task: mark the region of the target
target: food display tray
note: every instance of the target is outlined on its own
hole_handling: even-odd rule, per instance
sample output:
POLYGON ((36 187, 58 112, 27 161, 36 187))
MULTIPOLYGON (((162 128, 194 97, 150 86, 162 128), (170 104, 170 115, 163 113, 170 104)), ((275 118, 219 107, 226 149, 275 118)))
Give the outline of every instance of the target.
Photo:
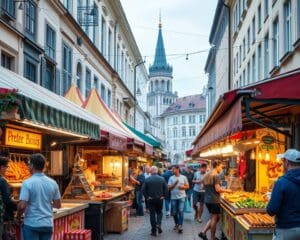
POLYGON ((247 213, 266 213, 266 209, 264 208, 237 208, 232 204, 225 200, 226 199, 221 198, 221 205, 222 205, 228 209, 229 211, 235 215, 239 215, 247 213))
POLYGON ((236 221, 248 231, 252 234, 262 233, 267 234, 272 234, 275 226, 254 226, 250 225, 247 221, 242 218, 242 216, 236 216, 236 221))

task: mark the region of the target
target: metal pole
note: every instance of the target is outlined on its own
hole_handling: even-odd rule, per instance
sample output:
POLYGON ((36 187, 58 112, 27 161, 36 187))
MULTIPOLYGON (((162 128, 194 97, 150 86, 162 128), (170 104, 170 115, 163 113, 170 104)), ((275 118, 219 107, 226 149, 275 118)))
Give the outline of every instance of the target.
POLYGON ((145 61, 144 61, 137 63, 134 67, 134 129, 136 126, 136 103, 137 105, 136 96, 136 80, 137 82, 136 75, 136 68, 140 65, 145 63, 145 61))

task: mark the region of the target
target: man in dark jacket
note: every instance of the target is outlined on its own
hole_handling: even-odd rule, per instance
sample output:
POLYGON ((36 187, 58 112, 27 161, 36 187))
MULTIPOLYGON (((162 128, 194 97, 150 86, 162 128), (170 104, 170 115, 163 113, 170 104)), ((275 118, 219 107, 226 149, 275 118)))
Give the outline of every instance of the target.
POLYGON ((140 166, 138 168, 138 175, 135 177, 131 177, 131 180, 134 182, 135 186, 134 190, 135 194, 136 208, 136 216, 144 216, 143 204, 143 200, 142 187, 145 181, 145 177, 144 175, 143 168, 144 167, 140 166))
POLYGON ((300 196, 300 152, 294 149, 289 149, 283 154, 279 157, 284 159, 283 165, 284 163, 285 174, 277 180, 272 191, 271 198, 267 206, 267 210, 268 214, 275 217, 276 228, 274 232, 273 240, 296 240, 300 239, 300 206, 299 202, 300 196))
POLYGON ((163 200, 167 195, 168 190, 167 185, 163 177, 158 176, 158 169, 156 166, 152 166, 150 170, 151 174, 151 176, 147 178, 142 188, 143 193, 145 197, 148 201, 150 214, 151 230, 151 234, 152 236, 156 236, 156 231, 158 231, 158 233, 162 233, 161 225, 162 217, 163 200))

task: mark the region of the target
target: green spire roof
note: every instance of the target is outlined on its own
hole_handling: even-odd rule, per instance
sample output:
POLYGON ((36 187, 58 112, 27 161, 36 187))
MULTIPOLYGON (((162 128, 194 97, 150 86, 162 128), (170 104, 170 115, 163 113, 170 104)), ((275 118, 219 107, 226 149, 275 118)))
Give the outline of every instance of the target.
POLYGON ((161 21, 160 19, 159 25, 159 29, 156 47, 155 57, 154 62, 149 68, 150 77, 157 76, 165 76, 172 77, 172 66, 171 66, 167 63, 164 45, 162 33, 162 26, 161 21))

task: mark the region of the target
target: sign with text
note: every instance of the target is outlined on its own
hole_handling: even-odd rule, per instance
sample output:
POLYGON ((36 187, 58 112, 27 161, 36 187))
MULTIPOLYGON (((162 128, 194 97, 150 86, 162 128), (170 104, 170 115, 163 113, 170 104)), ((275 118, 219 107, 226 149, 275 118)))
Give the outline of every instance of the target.
POLYGON ((32 149, 40 150, 41 149, 42 139, 42 135, 40 134, 29 132, 19 130, 10 128, 6 128, 5 133, 5 145, 15 147, 25 148, 32 149))

